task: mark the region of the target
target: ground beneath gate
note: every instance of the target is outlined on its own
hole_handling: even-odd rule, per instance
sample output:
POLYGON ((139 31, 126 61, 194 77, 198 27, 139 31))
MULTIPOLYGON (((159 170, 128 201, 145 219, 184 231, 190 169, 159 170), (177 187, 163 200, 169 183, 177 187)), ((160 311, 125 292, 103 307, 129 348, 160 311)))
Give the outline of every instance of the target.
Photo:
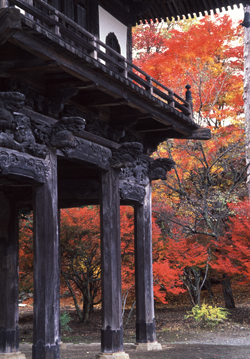
MULTIPOLYGON (((239 359, 250 359, 250 299, 248 287, 244 293, 241 287, 241 291, 235 292, 236 308, 230 312, 229 319, 213 327, 195 322, 192 318, 184 319, 186 312, 191 309, 189 302, 188 297, 170 298, 168 306, 156 309, 157 340, 162 344, 163 351, 151 352, 138 352, 130 347, 135 341, 135 333, 134 329, 135 317, 134 312, 124 332, 124 351, 129 354, 130 359, 212 359, 216 358, 239 359)), ((61 359, 93 359, 100 349, 101 309, 95 310, 91 317, 90 323, 84 325, 78 322, 74 307, 70 301, 62 300, 61 312, 67 312, 71 319, 69 323, 70 330, 62 330, 62 340, 65 346, 61 350, 61 359)), ((20 350, 26 354, 27 359, 31 359, 31 348, 33 329, 32 331, 33 309, 31 300, 29 300, 26 307, 20 307, 20 350)), ((127 309, 124 321, 126 323, 129 312, 127 309)), ((216 304, 223 305, 223 300, 219 304, 218 300, 216 304)))
MULTIPOLYGON (((155 352, 138 352, 131 348, 131 344, 135 342, 135 335, 131 323, 126 331, 125 329, 124 348, 125 352, 129 354, 130 359, 208 359, 220 358, 235 359, 250 359, 250 306, 245 305, 232 310, 231 319, 215 327, 210 327, 199 325, 191 320, 183 320, 187 308, 177 308, 156 310, 157 334, 157 339, 162 345, 163 350, 155 352)), ((91 325, 83 325, 73 320, 69 324, 73 332, 62 332, 62 339, 65 344, 61 350, 61 359, 93 359, 100 350, 100 312, 98 311, 93 314, 91 325)), ((31 359, 32 325, 32 307, 26 307, 22 312, 20 320, 20 351, 26 354, 27 359, 31 359)), ((71 317, 76 319, 73 309, 63 308, 70 313, 71 317)), ((132 318, 131 322, 136 319, 132 318)))
MULTIPOLYGON (((250 346, 238 346, 220 345, 188 344, 190 343, 182 344, 176 344, 169 345, 163 345, 163 350, 156 352, 137 352, 131 349, 126 344, 124 347, 125 352, 129 355, 130 359, 201 359, 219 359, 223 358, 232 359, 248 359, 250 356, 250 346)), ((99 352, 99 347, 95 345, 82 345, 77 344, 68 346, 67 349, 62 349, 60 352, 61 359, 94 359, 96 354, 99 352)), ((31 345, 22 344, 20 350, 25 354, 27 359, 31 359, 31 345)))

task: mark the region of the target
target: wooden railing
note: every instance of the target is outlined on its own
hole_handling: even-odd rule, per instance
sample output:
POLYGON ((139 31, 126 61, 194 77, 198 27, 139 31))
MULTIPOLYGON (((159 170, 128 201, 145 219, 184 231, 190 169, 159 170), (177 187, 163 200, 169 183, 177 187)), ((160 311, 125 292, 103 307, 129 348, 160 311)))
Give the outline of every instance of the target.
POLYGON ((192 106, 192 100, 190 100, 190 96, 184 100, 170 89, 163 85, 143 71, 138 67, 87 31, 82 27, 62 13, 42 0, 33 0, 33 5, 24 0, 8 0, 9 6, 17 6, 21 11, 22 16, 44 27, 55 34, 87 54, 97 61, 103 63, 113 71, 128 79, 151 95, 156 97, 165 103, 186 115, 193 121, 192 106))

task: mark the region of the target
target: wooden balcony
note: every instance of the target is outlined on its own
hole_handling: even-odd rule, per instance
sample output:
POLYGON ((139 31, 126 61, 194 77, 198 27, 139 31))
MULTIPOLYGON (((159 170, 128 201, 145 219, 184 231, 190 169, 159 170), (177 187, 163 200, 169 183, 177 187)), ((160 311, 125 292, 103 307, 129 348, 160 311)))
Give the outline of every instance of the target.
POLYGON ((9 0, 9 8, 0 9, 0 44, 2 48, 1 53, 6 53, 0 60, 0 67, 10 63, 4 71, 6 76, 15 76, 21 80, 25 78, 31 87, 40 92, 54 94, 58 91, 78 89, 78 94, 69 100, 71 104, 97 113, 108 123, 119 128, 128 128, 154 147, 158 143, 168 138, 210 139, 210 131, 197 125, 193 119, 190 101, 183 99, 171 90, 150 76, 62 13, 42 0, 34 0, 33 6, 22 0, 9 0), (18 58, 14 58, 14 54, 19 54, 18 58))

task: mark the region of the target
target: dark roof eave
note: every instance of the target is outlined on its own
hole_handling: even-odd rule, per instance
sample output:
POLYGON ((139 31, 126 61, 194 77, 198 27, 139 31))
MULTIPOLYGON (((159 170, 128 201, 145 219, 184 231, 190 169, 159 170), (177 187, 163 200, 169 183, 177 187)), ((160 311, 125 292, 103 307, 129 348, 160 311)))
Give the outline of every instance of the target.
POLYGON ((147 10, 135 16, 135 21, 134 25, 147 21, 147 22, 159 20, 159 21, 163 20, 166 21, 167 19, 171 21, 172 19, 178 20, 184 17, 192 17, 208 14, 212 12, 216 13, 216 12, 229 9, 235 6, 239 8, 240 4, 242 4, 242 0, 209 0, 209 7, 206 6, 207 1, 201 0, 197 2, 192 2, 186 5, 186 1, 180 0, 176 0, 176 7, 173 7, 173 3, 170 4, 169 1, 161 1, 153 2, 147 10), (152 13, 154 14, 154 18, 152 18, 152 13), (225 8, 225 3, 227 4, 225 8))

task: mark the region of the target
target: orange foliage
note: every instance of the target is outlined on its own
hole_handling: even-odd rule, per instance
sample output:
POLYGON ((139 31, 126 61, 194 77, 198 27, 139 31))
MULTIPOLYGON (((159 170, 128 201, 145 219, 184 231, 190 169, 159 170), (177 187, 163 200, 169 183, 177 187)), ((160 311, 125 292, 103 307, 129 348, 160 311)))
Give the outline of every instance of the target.
POLYGON ((250 282, 250 245, 249 247, 250 239, 250 203, 248 199, 247 201, 232 203, 228 205, 231 213, 228 231, 225 236, 221 237, 218 241, 214 241, 215 253, 216 261, 213 265, 214 268, 229 275, 240 274, 246 282, 250 282))
POLYGON ((19 223, 19 269, 20 287, 20 291, 28 292, 32 289, 33 285, 33 215, 25 215, 20 218, 19 223))
POLYGON ((134 63, 154 78, 184 97, 185 86, 189 83, 192 87, 195 112, 209 123, 218 126, 221 122, 229 117, 236 119, 239 114, 243 113, 243 30, 241 25, 235 26, 228 15, 221 16, 215 15, 214 17, 206 16, 198 21, 193 21, 189 27, 190 19, 179 23, 168 30, 153 24, 141 25, 134 30, 133 35, 134 48, 136 53, 134 63))
POLYGON ((195 238, 189 238, 183 235, 181 231, 176 228, 175 227, 171 236, 165 236, 165 238, 158 242, 158 257, 153 266, 154 268, 154 278, 156 283, 155 288, 155 297, 164 303, 167 303, 165 298, 166 294, 166 291, 174 294, 178 294, 184 292, 183 285, 185 282, 185 268, 190 267, 195 267, 204 268, 209 260, 208 246, 198 243, 195 238))

